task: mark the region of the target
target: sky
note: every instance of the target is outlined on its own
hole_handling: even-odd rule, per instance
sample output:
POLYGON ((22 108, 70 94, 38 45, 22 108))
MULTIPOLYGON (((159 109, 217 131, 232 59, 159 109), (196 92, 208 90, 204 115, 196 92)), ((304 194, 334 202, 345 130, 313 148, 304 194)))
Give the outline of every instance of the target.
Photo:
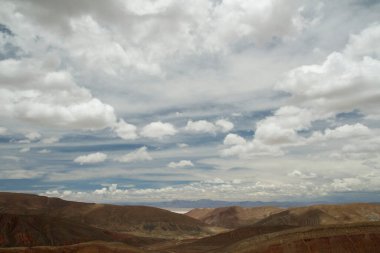
POLYGON ((1 0, 0 8, 0 191, 27 192, 73 200, 104 202, 136 202, 201 199, 267 201, 379 201, 380 187, 380 0, 336 0, 330 1, 282 0, 111 0, 37 0, 31 1, 1 0))

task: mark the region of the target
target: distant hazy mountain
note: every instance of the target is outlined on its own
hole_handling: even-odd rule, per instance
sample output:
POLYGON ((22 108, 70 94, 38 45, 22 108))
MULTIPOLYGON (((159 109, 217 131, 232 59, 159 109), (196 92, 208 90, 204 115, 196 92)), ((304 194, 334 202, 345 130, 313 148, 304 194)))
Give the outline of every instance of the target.
POLYGON ((162 208, 213 208, 232 206, 249 207, 271 206, 282 207, 292 207, 305 206, 319 204, 325 204, 330 203, 322 201, 316 202, 280 202, 272 201, 274 202, 252 201, 225 201, 205 199, 201 199, 199 200, 177 200, 162 202, 130 202, 116 203, 122 205, 139 205, 152 206, 162 208))

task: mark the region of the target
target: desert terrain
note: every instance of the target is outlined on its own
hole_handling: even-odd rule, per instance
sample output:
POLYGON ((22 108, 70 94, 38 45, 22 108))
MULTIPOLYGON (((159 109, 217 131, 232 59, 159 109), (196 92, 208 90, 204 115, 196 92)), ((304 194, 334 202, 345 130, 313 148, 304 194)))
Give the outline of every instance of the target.
POLYGON ((248 252, 262 253, 321 252, 377 252, 380 247, 380 205, 375 203, 357 203, 329 205, 318 205, 290 208, 267 206, 249 208, 236 206, 217 208, 202 208, 194 209, 185 214, 179 214, 153 207, 143 206, 125 206, 67 201, 61 199, 27 194, 2 192, 0 196, 0 252, 82 252, 126 252, 196 253, 229 252, 239 253, 248 252))

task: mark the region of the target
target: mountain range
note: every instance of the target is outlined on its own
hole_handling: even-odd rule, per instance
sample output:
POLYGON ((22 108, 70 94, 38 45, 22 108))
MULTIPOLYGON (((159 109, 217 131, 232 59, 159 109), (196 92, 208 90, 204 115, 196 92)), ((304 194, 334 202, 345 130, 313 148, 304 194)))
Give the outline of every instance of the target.
POLYGON ((336 252, 371 253, 380 248, 380 205, 371 203, 329 204, 322 204, 290 208, 271 206, 248 207, 232 206, 213 208, 196 208, 185 214, 179 214, 158 208, 146 206, 125 206, 105 204, 75 202, 29 194, 13 193, 0 193, 0 252, 14 253, 19 252, 31 253, 44 252, 89 253, 93 252, 146 253, 241 253, 245 252, 270 253, 336 252))
POLYGON ((271 206, 284 207, 293 207, 313 205, 320 204, 333 204, 337 202, 317 201, 304 202, 290 201, 270 201, 266 202, 262 201, 228 201, 205 199, 200 199, 198 200, 178 200, 155 202, 120 202, 115 204, 122 205, 132 206, 137 205, 152 206, 162 208, 214 208, 230 206, 251 207, 271 206))

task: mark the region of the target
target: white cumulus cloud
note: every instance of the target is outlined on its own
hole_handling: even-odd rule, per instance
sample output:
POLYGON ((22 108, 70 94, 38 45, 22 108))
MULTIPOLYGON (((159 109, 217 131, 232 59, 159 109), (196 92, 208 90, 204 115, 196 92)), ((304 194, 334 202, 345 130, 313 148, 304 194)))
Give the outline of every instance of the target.
POLYGON ((95 152, 97 153, 87 154, 89 155, 78 156, 78 157, 74 159, 74 162, 82 165, 85 164, 94 164, 104 162, 107 158, 107 154, 99 152, 95 152))
POLYGON ((144 146, 134 151, 117 158, 116 160, 123 163, 127 163, 139 161, 143 161, 152 160, 152 158, 148 152, 147 149, 148 148, 144 146))
POLYGON ((227 132, 231 131, 234 127, 234 124, 233 123, 229 121, 224 119, 220 119, 215 122, 215 126, 222 132, 227 132))
POLYGON ((204 120, 195 121, 189 120, 186 125, 184 129, 188 132, 193 133, 207 133, 214 134, 218 132, 228 132, 233 129, 234 125, 233 123, 229 121, 224 119, 220 119, 215 122, 215 123, 204 120))
POLYGON ((70 73, 57 69, 57 63, 53 64, 33 59, 9 59, 0 61, 0 99, 2 102, 0 105, 0 113, 4 115, 48 126, 63 127, 77 129, 100 129, 111 126, 115 123, 116 117, 112 106, 102 103, 99 99, 95 98, 91 95, 90 91, 77 85, 70 73))
POLYGON ((123 139, 128 140, 132 140, 137 138, 138 137, 137 132, 137 127, 134 125, 127 123, 123 120, 122 119, 115 125, 114 130, 117 135, 123 139))
POLYGON ((360 123, 357 123, 353 125, 348 125, 348 124, 338 127, 334 129, 327 129, 323 132, 325 133, 318 132, 314 132, 312 136, 307 140, 310 141, 321 141, 335 139, 349 139, 357 137, 368 136, 372 134, 371 130, 366 126, 360 123))
POLYGON ((298 67, 288 72, 285 79, 278 82, 276 89, 290 93, 291 97, 286 104, 277 109, 272 116, 267 117, 257 122, 253 139, 245 144, 238 144, 222 149, 221 155, 240 155, 244 154, 257 155, 266 150, 272 151, 274 155, 284 154, 283 149, 290 147, 307 145, 315 141, 330 141, 340 139, 351 139, 375 134, 368 127, 360 123, 352 125, 347 124, 334 129, 326 128, 323 132, 319 131, 312 133, 311 137, 307 138, 299 134, 299 131, 310 130, 314 122, 318 120, 326 120, 334 118, 337 114, 357 110, 367 115, 380 115, 380 92, 379 88, 380 82, 380 61, 379 56, 380 46, 376 39, 380 36, 380 24, 370 26, 357 35, 352 35, 348 43, 342 51, 331 53, 321 65, 306 65, 298 67))
POLYGON ((168 165, 169 168, 177 168, 188 167, 192 167, 195 165, 189 160, 182 160, 178 162, 170 162, 168 165))
POLYGON ((314 173, 313 172, 309 173, 305 173, 298 170, 294 170, 288 174, 288 176, 301 178, 302 179, 312 179, 317 177, 318 176, 314 173))
POLYGON ((186 131, 194 133, 214 133, 216 132, 216 128, 214 124, 210 122, 205 120, 193 121, 189 120, 191 121, 188 121, 186 126, 185 129, 186 131))
POLYGON ((342 52, 332 52, 321 65, 305 65, 292 70, 288 73, 287 78, 278 84, 276 88, 290 93, 299 104, 311 108, 316 114, 329 112, 336 113, 355 110, 356 109, 366 113, 372 113, 379 114, 380 96, 379 84, 380 74, 378 70, 380 67, 380 46, 378 42, 380 35, 380 25, 376 24, 364 29, 361 33, 351 36, 351 39, 342 52))
POLYGON ((246 140, 240 136, 236 134, 230 134, 232 133, 228 134, 225 138, 223 142, 224 145, 241 145, 246 144, 246 140))
POLYGON ((177 131, 173 125, 169 123, 164 123, 160 121, 156 122, 153 122, 143 127, 143 128, 140 134, 144 137, 161 139, 166 136, 171 136, 176 135, 177 131))

